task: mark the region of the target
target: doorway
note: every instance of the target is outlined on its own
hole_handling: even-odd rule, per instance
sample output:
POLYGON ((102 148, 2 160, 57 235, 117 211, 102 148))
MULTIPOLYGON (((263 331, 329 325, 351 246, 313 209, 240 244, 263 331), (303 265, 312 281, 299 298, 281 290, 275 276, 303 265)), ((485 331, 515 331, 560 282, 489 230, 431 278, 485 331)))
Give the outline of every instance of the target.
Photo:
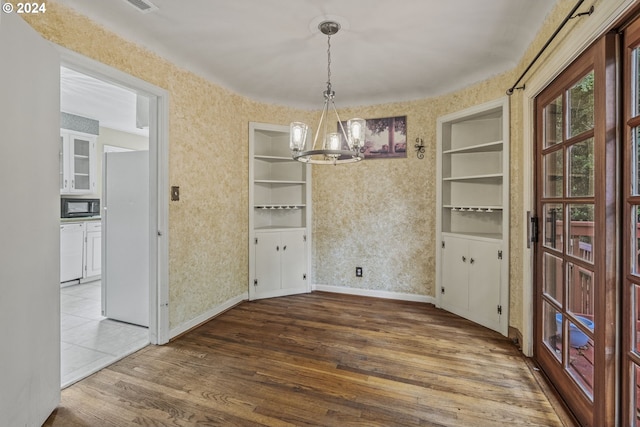
MULTIPOLYGON (((76 219, 69 223, 65 222, 65 227, 80 227, 84 232, 83 268, 79 268, 83 278, 64 283, 61 287, 61 386, 65 387, 149 344, 148 319, 150 298, 141 296, 149 294, 148 265, 148 248, 144 247, 136 251, 124 250, 121 255, 126 259, 138 260, 144 257, 146 266, 142 267, 142 262, 138 263, 122 278, 107 281, 108 273, 124 269, 120 262, 115 261, 106 256, 105 244, 112 248, 112 236, 107 240, 108 230, 128 229, 137 227, 131 216, 124 216, 131 221, 118 227, 113 227, 107 216, 107 194, 105 190, 113 179, 106 179, 106 152, 121 151, 136 151, 148 153, 149 145, 148 116, 148 98, 143 103, 137 100, 141 97, 134 92, 64 67, 60 67, 61 111, 65 119, 61 125, 77 132, 85 130, 82 125, 89 121, 96 132, 93 154, 95 158, 90 163, 94 169, 90 175, 94 176, 96 184, 88 187, 94 190, 90 194, 78 196, 97 198, 101 207, 98 218, 76 219), (133 311, 145 317, 142 322, 133 322, 116 315, 113 311, 123 304, 128 306, 135 304, 133 311), (110 304, 107 311, 106 297, 119 296, 118 287, 128 286, 126 301, 118 304, 110 304), (139 112, 137 108, 139 104, 146 106, 146 111, 139 112)), ((148 156, 145 164, 136 170, 136 182, 145 182, 148 189, 148 156), (143 181, 140 171, 147 171, 143 181)), ((148 242, 148 226, 136 232, 144 242, 148 242)), ((146 211, 144 217, 148 219, 149 203, 145 201, 146 211)), ((148 190, 143 200, 148 200, 148 190)))
MULTIPOLYGON (((94 365, 93 372, 105 366, 147 344, 165 344, 168 340, 168 198, 164 195, 168 194, 168 94, 164 90, 107 66, 62 48, 60 48, 62 66, 100 82, 136 94, 138 99, 143 98, 148 102, 142 102, 146 115, 148 130, 145 140, 149 154, 148 167, 149 188, 148 249, 148 295, 147 300, 149 316, 148 327, 143 335, 134 328, 139 328, 126 323, 117 324, 122 330, 114 335, 123 337, 122 328, 129 328, 132 341, 123 345, 124 351, 111 361, 103 361, 102 366, 94 365)), ((88 296, 92 299, 101 298, 102 289, 101 282, 92 282, 93 288, 83 292, 83 296, 88 296)), ((113 140, 122 142, 123 134, 107 128, 113 140)), ((137 150, 146 147, 132 146, 116 142, 109 145, 123 146, 137 150)), ((100 146, 98 153, 102 154, 103 150, 100 146)))

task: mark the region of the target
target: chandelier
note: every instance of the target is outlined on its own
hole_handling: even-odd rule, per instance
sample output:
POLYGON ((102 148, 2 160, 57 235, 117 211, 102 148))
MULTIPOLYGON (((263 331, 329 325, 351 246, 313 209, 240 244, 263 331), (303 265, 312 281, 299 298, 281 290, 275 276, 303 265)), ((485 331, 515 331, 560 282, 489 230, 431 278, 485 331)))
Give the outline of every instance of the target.
POLYGON ((365 142, 365 120, 357 118, 348 120, 346 124, 347 130, 339 117, 334 101, 335 93, 332 89, 331 80, 331 36, 337 33, 341 28, 339 23, 332 21, 323 21, 318 26, 319 30, 328 37, 327 59, 327 88, 324 94, 324 105, 318 126, 311 147, 307 147, 307 138, 310 127, 302 122, 291 122, 290 127, 290 147, 293 159, 306 163, 319 164, 333 164, 357 162, 365 158, 361 150, 365 142), (330 126, 329 113, 330 105, 336 119, 335 129, 331 130, 330 126), (322 132, 322 138, 318 138, 322 132))

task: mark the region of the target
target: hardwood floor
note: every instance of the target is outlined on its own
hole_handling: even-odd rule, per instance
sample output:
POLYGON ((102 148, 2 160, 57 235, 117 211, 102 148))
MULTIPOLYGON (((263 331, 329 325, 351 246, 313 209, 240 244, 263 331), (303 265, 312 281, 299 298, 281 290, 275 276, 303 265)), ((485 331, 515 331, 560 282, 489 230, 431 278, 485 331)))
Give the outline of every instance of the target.
POLYGON ((47 421, 45 426, 121 426, 136 425, 159 426, 438 426, 564 426, 563 421, 554 410, 519 352, 505 337, 427 304, 414 303, 316 292, 307 294, 243 303, 165 346, 149 346, 62 391, 62 404, 47 421))

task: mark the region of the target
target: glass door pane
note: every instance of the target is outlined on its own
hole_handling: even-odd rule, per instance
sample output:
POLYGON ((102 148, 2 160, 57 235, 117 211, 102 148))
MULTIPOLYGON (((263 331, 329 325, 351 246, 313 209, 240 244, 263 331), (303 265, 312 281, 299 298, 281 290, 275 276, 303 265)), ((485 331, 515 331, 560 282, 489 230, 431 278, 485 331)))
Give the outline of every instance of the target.
POLYGON ((615 353, 615 346, 608 345, 615 342, 615 292, 607 287, 615 286, 617 216, 615 198, 616 186, 615 169, 609 167, 609 153, 615 153, 615 132, 607 132, 616 127, 615 114, 606 114, 607 91, 615 94, 615 80, 606 71, 606 58, 614 58, 615 50, 611 37, 606 36, 586 51, 536 97, 536 210, 541 233, 539 241, 534 245, 536 304, 534 355, 535 359, 576 416, 581 425, 614 427, 609 408, 615 408, 615 382, 617 370, 609 355, 615 353))
POLYGON ((626 84, 623 90, 623 97, 625 106, 623 123, 627 124, 624 129, 623 176, 622 188, 625 205, 623 211, 623 246, 622 266, 624 279, 623 283, 622 310, 624 317, 622 325, 623 335, 626 339, 622 342, 623 367, 622 378, 623 425, 640 426, 640 96, 640 21, 636 20, 623 32, 625 52, 623 59, 625 63, 623 69, 626 76, 623 80, 626 84))

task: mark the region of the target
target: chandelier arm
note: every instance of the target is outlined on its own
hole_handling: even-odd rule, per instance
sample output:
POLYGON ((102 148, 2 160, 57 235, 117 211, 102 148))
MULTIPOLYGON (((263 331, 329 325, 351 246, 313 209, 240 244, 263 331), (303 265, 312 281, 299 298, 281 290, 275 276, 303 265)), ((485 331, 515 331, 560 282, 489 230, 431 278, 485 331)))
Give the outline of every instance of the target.
POLYGON ((341 119, 340 118, 334 101, 332 99, 331 103, 332 103, 333 110, 338 120, 339 126, 342 132, 343 137, 344 137, 348 147, 351 149, 351 144, 348 136, 345 130, 341 119))
MULTIPOLYGON (((324 121, 328 111, 328 99, 325 99, 325 100, 321 117, 317 127, 313 142, 312 147, 313 150, 317 149, 317 141, 324 121)), ((326 129, 325 132, 326 134, 326 129)))

